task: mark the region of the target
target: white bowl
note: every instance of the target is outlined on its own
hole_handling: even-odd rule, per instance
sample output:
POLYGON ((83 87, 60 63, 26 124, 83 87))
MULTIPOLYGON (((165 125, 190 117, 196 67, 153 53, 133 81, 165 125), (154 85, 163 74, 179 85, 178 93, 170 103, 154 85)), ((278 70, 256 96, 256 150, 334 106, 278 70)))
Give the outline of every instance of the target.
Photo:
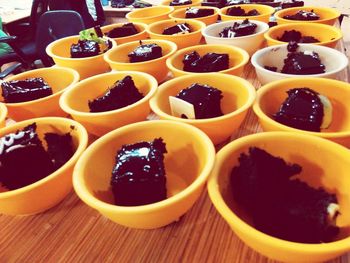
POLYGON ((251 55, 257 50, 261 47, 264 42, 264 33, 268 31, 269 27, 266 23, 260 21, 254 20, 248 20, 256 24, 257 24, 256 33, 250 35, 238 37, 230 38, 223 38, 219 37, 219 33, 226 27, 231 26, 236 22, 242 23, 245 20, 235 20, 233 21, 229 21, 213 24, 208 26, 202 30, 202 33, 205 38, 207 44, 224 44, 239 47, 244 49, 251 55))
POLYGON ((261 84, 263 85, 273 81, 282 79, 286 78, 305 77, 317 77, 326 78, 337 79, 339 73, 343 71, 347 66, 349 62, 347 57, 342 53, 334 49, 327 47, 311 44, 299 44, 298 51, 313 51, 319 54, 322 64, 324 64, 326 68, 326 72, 321 74, 301 75, 290 74, 280 73, 281 70, 284 64, 284 60, 287 56, 288 53, 287 48, 287 44, 282 44, 284 45, 279 45, 267 47, 255 52, 251 58, 251 63, 255 68, 257 76, 261 84), (264 68, 264 66, 270 66, 277 67, 277 72, 271 71, 264 68))

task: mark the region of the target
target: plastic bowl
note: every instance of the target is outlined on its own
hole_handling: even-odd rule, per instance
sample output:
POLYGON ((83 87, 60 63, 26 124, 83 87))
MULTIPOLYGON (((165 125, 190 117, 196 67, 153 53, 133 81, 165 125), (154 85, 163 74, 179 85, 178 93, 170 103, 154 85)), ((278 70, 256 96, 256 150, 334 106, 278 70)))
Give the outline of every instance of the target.
POLYGON ((275 72, 270 70, 265 69, 264 66, 273 66, 277 67, 280 72, 284 64, 284 60, 287 56, 288 53, 287 48, 287 44, 282 45, 266 47, 254 53, 251 59, 251 63, 255 68, 257 76, 262 85, 273 81, 288 78, 312 77, 325 78, 331 78, 333 79, 338 77, 340 72, 342 72, 347 66, 349 62, 347 56, 341 52, 331 48, 318 45, 308 44, 299 44, 299 48, 298 51, 313 51, 319 54, 322 64, 324 64, 326 68, 326 72, 321 74, 303 75, 287 74, 279 72, 275 72), (334 63, 335 60, 338 63, 334 63))
POLYGON ((198 45, 202 37, 201 31, 205 28, 205 23, 192 19, 191 20, 187 19, 171 19, 169 20, 165 20, 153 23, 149 25, 147 31, 151 39, 159 39, 171 41, 175 43, 179 49, 191 46, 198 45), (187 23, 190 27, 192 32, 187 34, 171 35, 163 35, 162 33, 165 28, 171 27, 182 23, 187 23))
POLYGON ((32 119, 16 123, 0 130, 0 137, 24 128, 26 126, 35 122, 37 125, 37 131, 39 135, 39 138, 43 138, 44 134, 48 132, 58 132, 63 134, 69 132, 70 132, 73 139, 73 143, 76 150, 74 154, 69 161, 60 168, 48 176, 30 185, 11 191, 7 191, 4 189, 0 189, 0 214, 17 215, 29 215, 42 212, 58 204, 72 189, 72 176, 73 168, 78 159, 87 146, 88 140, 88 136, 84 127, 75 121, 66 118, 50 117, 32 119))
POLYGON ((149 24, 159 21, 164 20, 169 18, 169 14, 174 11, 174 7, 168 6, 153 6, 151 7, 144 8, 138 9, 136 9, 126 14, 126 17, 128 21, 134 23, 134 22, 138 23, 142 23, 149 24))
POLYGON ((238 237, 249 247, 270 258, 285 262, 322 262, 338 256, 350 250, 350 193, 347 187, 350 183, 348 172, 350 168, 350 151, 344 147, 329 141, 314 136, 283 132, 269 132, 251 135, 235 140, 220 150, 216 157, 216 163, 208 183, 209 196, 217 210, 238 237), (244 208, 234 201, 231 190, 235 186, 230 184, 230 176, 232 168, 238 165, 238 157, 243 152, 247 152, 248 148, 254 146, 261 148, 276 156, 280 156, 288 162, 297 163, 303 167, 303 171, 300 176, 301 180, 305 181, 315 187, 322 186, 328 191, 337 195, 341 213, 337 219, 337 225, 342 227, 337 241, 319 244, 309 244, 286 241, 266 234, 256 229, 248 222, 252 222, 250 217, 244 213, 244 208))
POLYGON ((263 22, 268 23, 269 21, 270 16, 275 12, 274 8, 270 6, 261 4, 244 4, 242 5, 238 5, 228 6, 221 8, 219 13, 222 21, 225 21, 240 20, 248 18, 250 20, 257 20, 263 22), (231 16, 226 14, 228 9, 233 7, 240 7, 246 11, 244 12, 252 11, 250 10, 256 9, 260 14, 261 15, 251 16, 243 16, 245 17, 239 16, 231 16))
POLYGON ((149 229, 161 227, 178 220, 182 215, 188 211, 199 197, 214 164, 215 150, 209 138, 200 130, 190 125, 175 122, 158 120, 138 123, 126 126, 109 133, 96 141, 87 149, 78 162, 74 171, 73 182, 76 193, 86 204, 95 209, 111 220, 121 225, 134 228, 149 229), (122 145, 134 143, 141 141, 151 141, 161 136, 166 144, 167 152, 164 157, 164 161, 167 180, 167 192, 168 198, 162 201, 151 204, 138 206, 120 206, 114 205, 114 199, 109 186, 112 170, 115 164, 115 156, 117 151, 122 145))
POLYGON ((310 134, 331 140, 350 148, 350 107, 347 102, 350 98, 350 84, 348 83, 334 80, 318 78, 300 78, 296 79, 287 79, 270 83, 264 86, 258 90, 258 96, 253 108, 257 116, 262 127, 266 131, 288 131, 306 134, 310 134), (299 87, 308 87, 329 98, 333 106, 333 120, 329 128, 322 130, 322 132, 311 132, 293 128, 276 122, 271 116, 278 111, 282 103, 287 97, 286 91, 293 88, 297 88, 299 87))
MULTIPOLYGON (((54 61, 56 65, 69 68, 75 69, 79 73, 81 80, 92 76, 110 71, 109 65, 105 62, 103 58, 103 54, 95 56, 84 58, 71 58, 70 53, 70 49, 71 45, 78 42, 79 36, 71 36, 59 39, 49 44, 46 48, 46 52, 54 61)), ((116 45, 115 41, 112 39, 109 40, 113 43, 113 47, 117 46, 116 45)))
POLYGON ((256 93, 254 87, 247 81, 238 77, 230 75, 218 73, 205 73, 207 74, 188 75, 173 79, 166 82, 159 87, 155 96, 150 100, 150 104, 153 111, 156 114, 162 119, 171 120, 190 124, 200 129, 208 135, 215 145, 224 141, 229 137, 237 130, 244 119, 248 110, 252 105, 255 99, 256 93), (175 96, 183 89, 195 83, 206 84, 221 90, 223 93, 223 98, 221 102, 221 108, 224 115, 219 117, 206 119, 185 119, 172 116, 169 101, 169 96, 175 96))
MULTIPOLYGON (((136 29, 137 29, 139 33, 132 35, 123 37, 113 38, 113 39, 118 45, 121 44, 139 40, 147 39, 148 35, 146 31, 147 25, 143 23, 133 23, 136 29)), ((112 24, 101 27, 102 32, 105 34, 106 34, 115 28, 120 27, 127 23, 114 23, 116 24, 112 24)))
POLYGON ((163 57, 143 62, 130 63, 129 60, 128 53, 132 52, 136 47, 140 46, 140 42, 136 41, 124 44, 121 45, 107 52, 104 57, 107 62, 113 70, 125 71, 138 71, 150 74, 156 78, 158 82, 162 81, 166 78, 168 74, 168 70, 166 66, 166 59, 176 52, 177 48, 175 43, 169 41, 163 40, 154 39, 150 40, 143 40, 141 44, 149 44, 154 43, 162 47, 163 53, 163 57))
POLYGON ((202 56, 210 52, 220 53, 224 53, 229 54, 229 69, 223 70, 218 72, 234 75, 240 75, 243 71, 244 66, 248 63, 249 59, 249 54, 244 50, 240 48, 226 45, 212 44, 205 45, 199 45, 186 48, 182 49, 178 51, 166 61, 166 64, 173 74, 175 78, 176 77, 187 75, 200 74, 204 73, 198 73, 188 72, 183 70, 183 62, 182 62, 184 55, 190 53, 194 51, 198 52, 200 56, 202 56))
POLYGON ((89 133, 100 136, 110 131, 126 125, 128 124, 145 120, 150 112, 149 100, 154 94, 158 86, 157 81, 151 76, 141 72, 124 71, 120 72, 112 72, 98 75, 82 81, 77 84, 63 94, 60 101, 60 105, 64 111, 71 115, 73 119, 81 123, 87 129, 89 133), (144 96, 142 99, 128 106, 115 110, 103 112, 91 113, 88 106, 88 101, 100 96, 113 84, 118 80, 122 79, 128 75, 132 77, 135 85, 144 96))
POLYGON ((298 20, 284 19, 283 17, 287 15, 292 15, 296 13, 300 10, 309 11, 313 10, 318 16, 319 14, 320 19, 318 20, 307 21, 307 22, 312 23, 318 23, 330 25, 333 26, 340 14, 341 13, 334 8, 326 7, 308 6, 304 6, 302 7, 296 7, 284 9, 277 11, 274 15, 278 24, 295 23, 305 23, 305 21, 298 20))
MULTIPOLYGON (((203 0, 192 0, 192 3, 190 4, 185 5, 171 6, 175 9, 173 10, 176 10, 189 7, 196 6, 200 6, 202 1, 203 0)), ((163 0, 161 3, 161 5, 166 6, 170 6, 170 2, 171 4, 172 0, 163 0)))
MULTIPOLYGON (((194 18, 193 19, 200 21, 206 24, 207 25, 209 25, 217 22, 219 14, 219 9, 215 7, 205 6, 195 6, 195 8, 202 9, 209 9, 214 10, 214 14, 207 16, 202 17, 194 18)), ((185 13, 187 9, 188 8, 182 8, 176 10, 169 15, 170 18, 175 19, 188 19, 190 18, 186 18, 186 14, 185 13)))
MULTIPOLYGON (((52 67, 50 68, 45 68, 32 70, 15 75, 6 79, 6 81, 15 80, 24 80, 28 78, 42 77, 51 87, 53 91, 52 95, 39 99, 26 102, 16 103, 6 103, 8 111, 8 116, 14 120, 20 121, 32 118, 51 116, 65 117, 66 115, 59 106, 59 99, 63 92, 79 81, 79 76, 78 72, 70 68, 56 67, 52 67)), ((0 100, 3 101, 3 98, 0 94, 0 100)))
POLYGON ((263 34, 269 30, 269 26, 265 23, 260 21, 250 20, 252 22, 256 24, 257 26, 255 33, 250 35, 238 37, 229 38, 225 38, 219 37, 219 33, 226 27, 232 26, 236 22, 240 23, 244 20, 238 20, 236 21, 228 21, 211 25, 205 28, 202 32, 207 44, 224 44, 239 47, 247 51, 251 55, 257 50, 263 46, 265 40, 263 34))
POLYGON ((264 34, 268 46, 283 44, 288 43, 281 41, 277 39, 283 36, 284 31, 288 31, 295 30, 301 32, 302 36, 311 36, 321 41, 313 44, 334 48, 342 37, 342 33, 341 30, 335 27, 327 25, 315 23, 293 23, 291 24, 283 24, 275 26, 269 29, 270 30, 264 34))
POLYGON ((7 114, 8 112, 6 107, 5 104, 1 103, 0 104, 0 128, 1 128, 5 127, 7 114))

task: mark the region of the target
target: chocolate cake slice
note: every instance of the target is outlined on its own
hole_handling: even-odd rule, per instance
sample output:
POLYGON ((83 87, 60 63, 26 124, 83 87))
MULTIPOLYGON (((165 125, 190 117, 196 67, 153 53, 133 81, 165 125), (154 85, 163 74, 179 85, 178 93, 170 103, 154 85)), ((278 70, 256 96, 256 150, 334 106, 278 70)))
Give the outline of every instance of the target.
POLYGON ((101 52, 99 44, 95 41, 89 40, 79 40, 77 44, 72 44, 70 50, 71 58, 81 58, 90 57, 98 55, 101 52))
POLYGON ((300 43, 313 43, 320 42, 319 40, 311 36, 303 36, 300 31, 295 30, 292 30, 288 31, 284 31, 283 35, 282 36, 277 38, 279 41, 288 42, 294 41, 300 43))
POLYGON ((174 0, 172 1, 171 1, 169 5, 172 6, 176 6, 187 5, 192 4, 192 1, 190 0, 174 0))
POLYGON ((227 10, 226 15, 233 16, 253 16, 260 15, 260 13, 255 9, 249 10, 247 13, 243 8, 239 7, 232 7, 227 10))
POLYGON ((23 102, 30 101, 42 98, 53 94, 52 88, 45 82, 43 78, 27 78, 29 79, 21 80, 3 81, 1 84, 2 91, 2 95, 5 103, 18 103, 23 102))
POLYGON ((309 21, 318 20, 321 18, 312 10, 310 11, 300 10, 298 12, 292 15, 287 15, 283 17, 285 19, 294 20, 309 21))
POLYGON ((212 87, 208 85, 199 84, 195 83, 190 86, 180 91, 175 97, 193 104, 195 112, 195 118, 198 119, 212 118, 222 116, 223 114, 221 110, 220 104, 222 97, 222 91, 218 89, 212 87))
POLYGON ((254 34, 257 27, 257 24, 254 23, 249 21, 248 19, 243 20, 245 21, 239 22, 234 22, 234 24, 232 26, 226 27, 219 33, 219 37, 226 38, 231 38, 244 36, 254 34))
POLYGON ((125 24, 124 24, 120 27, 116 27, 107 33, 107 36, 111 38, 117 38, 129 36, 139 33, 137 29, 134 25, 133 23, 127 23, 125 24))
POLYGON ((111 180, 111 187, 114 197, 116 205, 125 206, 134 206, 150 204, 166 199, 167 195, 166 190, 166 180, 164 162, 164 154, 167 153, 165 144, 161 138, 157 138, 150 142, 138 142, 133 144, 123 145, 118 151, 115 160, 115 167, 113 168, 111 180))
POLYGON ((150 44, 142 44, 140 41, 141 45, 128 54, 129 60, 131 63, 148 61, 154 59, 162 57, 162 48, 158 45, 154 43, 150 44))
POLYGON ((186 34, 191 33, 192 31, 188 23, 181 23, 174 26, 163 29, 165 30, 161 33, 164 35, 169 35, 186 34))
POLYGON ((185 18, 197 18, 209 16, 214 14, 214 10, 212 9, 203 9, 192 7, 190 7, 186 9, 185 14, 185 18))
POLYGON ((183 69, 184 71, 193 72, 215 72, 227 69, 229 68, 229 58, 228 54, 210 53, 205 54, 202 58, 196 51, 194 51, 190 53, 185 55, 183 61, 184 66, 183 69))
POLYGON ((116 81, 113 86, 108 89, 103 95, 93 100, 88 103, 91 112, 102 112, 109 111, 125 107, 134 103, 138 101, 144 97, 139 91, 136 87, 131 76, 127 76, 120 80, 116 81))
POLYGON ((281 7, 283 9, 295 7, 299 7, 304 6, 304 1, 292 0, 288 0, 290 1, 286 1, 282 2, 281 7))

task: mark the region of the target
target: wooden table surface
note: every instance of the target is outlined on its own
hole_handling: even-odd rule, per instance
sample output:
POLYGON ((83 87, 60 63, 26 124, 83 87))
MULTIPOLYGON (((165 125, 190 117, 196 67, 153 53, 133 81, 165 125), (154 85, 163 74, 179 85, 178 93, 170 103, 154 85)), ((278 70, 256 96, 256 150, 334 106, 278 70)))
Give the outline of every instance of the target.
MULTIPOLYGON (((16 217, 0 215, 0 262, 90 262, 243 262, 274 262, 255 252, 238 239, 226 223, 219 215, 211 203, 205 190, 192 208, 180 220, 160 229, 150 230, 136 230, 117 225, 87 206, 72 192, 57 206, 43 213, 32 216, 16 217)), ((245 121, 232 139, 261 131, 254 114, 250 111, 245 121)), ((260 85, 257 80, 252 65, 247 65, 243 77, 253 83, 257 89, 260 85)), ((338 48, 344 51, 344 44, 350 51, 350 20, 346 19, 344 25, 345 40, 338 48)), ((350 253, 331 261, 335 263, 350 263, 350 253)), ((349 75, 344 73, 342 80, 349 81, 349 75)), ((152 114, 149 118, 155 118, 152 114)))
POLYGON ((31 13, 31 7, 32 1, 30 0, 0 0, 0 15, 2 19, 2 23, 6 26, 8 24, 24 19, 29 17, 31 13))

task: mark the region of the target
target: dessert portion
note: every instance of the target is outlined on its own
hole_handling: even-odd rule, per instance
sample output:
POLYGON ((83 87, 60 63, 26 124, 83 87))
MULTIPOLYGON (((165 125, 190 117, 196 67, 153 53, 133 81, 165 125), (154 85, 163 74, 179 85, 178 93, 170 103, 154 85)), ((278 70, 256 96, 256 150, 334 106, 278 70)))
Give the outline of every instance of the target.
POLYGON ((202 57, 195 51, 192 52, 184 55, 183 62, 184 65, 183 69, 184 71, 193 72, 215 72, 227 69, 229 68, 229 54, 209 53, 206 54, 202 57))
POLYGON ((234 22, 234 24, 232 26, 226 27, 219 33, 219 37, 226 38, 231 38, 245 36, 250 35, 255 33, 257 26, 258 25, 254 23, 249 21, 248 19, 243 20, 245 21, 239 22, 234 22))
POLYGON ((6 136, 0 138, 0 183, 9 190, 14 190, 36 182, 51 174, 67 162, 71 158, 74 153, 72 138, 70 133, 64 134, 46 133, 44 139, 47 145, 47 149, 46 150, 36 131, 36 123, 34 123, 14 133, 7 134, 6 136))
MULTIPOLYGON (((195 119, 200 119, 213 118, 218 117, 223 115, 220 104, 223 97, 222 95, 222 91, 213 87, 203 84, 195 83, 190 86, 180 91, 176 96, 176 98, 183 100, 193 105, 195 114, 195 119)), ((181 118, 189 118, 185 114, 181 118)))
POLYGON ((28 78, 24 80, 19 80, 5 81, 1 82, 2 94, 5 103, 17 103, 30 101, 42 98, 49 96, 53 94, 52 88, 48 84, 43 78, 39 77, 40 78, 28 78))
POLYGON ((300 7, 304 6, 304 2, 303 1, 295 0, 289 0, 282 2, 281 7, 283 9, 295 7, 300 7))
POLYGON ((78 43, 72 44, 70 48, 70 52, 71 58, 83 58, 95 56, 101 54, 105 52, 112 47, 112 42, 104 37, 101 30, 99 26, 84 30, 79 33, 79 38, 78 43))
POLYGON ((187 5, 192 4, 192 1, 190 0, 172 0, 169 5, 172 6, 176 6, 187 5))
POLYGON ((162 47, 154 43, 148 44, 143 44, 140 40, 140 45, 131 52, 128 54, 129 60, 131 63, 148 61, 162 57, 162 47))
POLYGON ((312 10, 311 11, 299 10, 298 12, 292 15, 287 15, 283 17, 284 19, 295 20, 307 21, 318 20, 321 18, 312 10))
POLYGON ((209 16, 214 14, 214 10, 212 9, 201 9, 194 7, 190 7, 186 9, 185 14, 185 18, 197 18, 209 16))
POLYGON ((166 199, 167 195, 165 170, 164 163, 164 154, 167 153, 166 146, 162 138, 157 138, 150 142, 143 141, 132 144, 123 145, 118 151, 115 160, 115 165, 113 169, 110 183, 116 205, 125 206, 134 206, 150 204, 166 199))
POLYGON ((109 111, 122 108, 132 104, 140 100, 144 97, 142 93, 139 92, 134 83, 131 76, 125 76, 122 80, 118 80, 101 96, 93 100, 88 102, 88 107, 89 105, 90 112, 102 112, 109 111))
POLYGON ((245 4, 262 4, 277 8, 284 8, 302 6, 304 5, 304 1, 294 0, 246 0, 204 0, 202 3, 203 6, 211 6, 221 8, 227 6, 245 4))
POLYGON ((324 96, 309 88, 297 88, 291 89, 287 91, 288 96, 282 104, 278 112, 273 115, 273 118, 278 122, 287 126, 308 131, 318 132, 322 129, 328 128, 330 126, 332 119, 332 105, 328 98, 324 96))
POLYGON ((129 36, 137 34, 139 32, 133 23, 125 23, 120 27, 116 27, 107 33, 107 37, 113 38, 117 38, 129 36))
POLYGON ((313 43, 320 42, 320 40, 315 38, 312 36, 303 36, 300 31, 295 30, 292 30, 288 31, 284 31, 283 35, 282 36, 277 38, 279 41, 288 42, 295 41, 293 42, 302 43, 313 43))
POLYGON ((233 197, 238 204, 245 208, 246 212, 252 217, 255 228, 269 235, 286 240, 294 242, 309 243, 314 243, 331 242, 339 232, 339 228, 335 224, 339 208, 336 195, 328 192, 322 188, 313 188, 306 183, 293 177, 302 172, 302 167, 297 164, 290 164, 281 158, 276 157, 265 151, 256 147, 251 147, 248 154, 242 152, 239 158, 239 165, 234 167, 231 172, 231 181, 233 197))
POLYGON ((111 7, 116 8, 123 8, 127 7, 134 8, 141 8, 150 7, 153 5, 149 3, 141 0, 111 0, 111 7))
POLYGON ((233 16, 256 16, 261 14, 255 9, 249 10, 247 13, 243 8, 239 7, 232 7, 227 10, 226 15, 233 16))
POLYGON ((172 35, 187 34, 192 32, 190 25, 187 23, 181 23, 167 28, 166 27, 162 33, 164 35, 172 35))

